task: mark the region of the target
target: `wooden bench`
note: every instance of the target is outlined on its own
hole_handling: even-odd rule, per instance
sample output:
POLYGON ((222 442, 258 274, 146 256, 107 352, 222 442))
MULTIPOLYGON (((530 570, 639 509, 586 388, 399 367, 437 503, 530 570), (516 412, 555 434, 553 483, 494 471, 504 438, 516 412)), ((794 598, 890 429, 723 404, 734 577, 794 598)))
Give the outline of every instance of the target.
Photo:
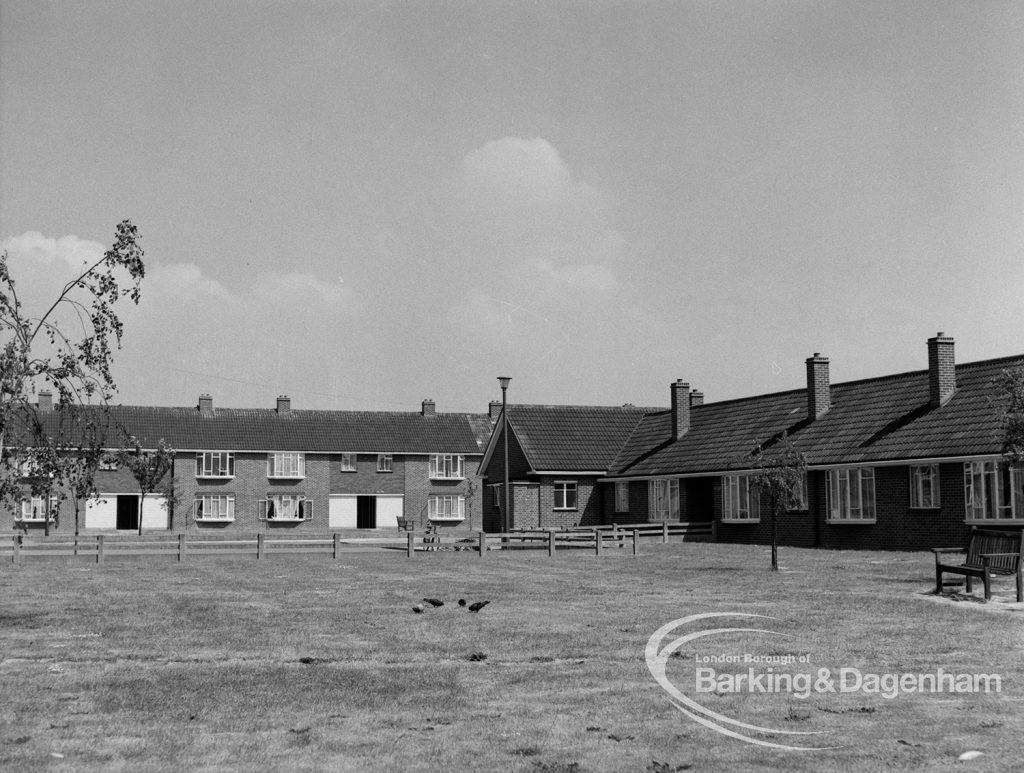
POLYGON ((1024 546, 1023 531, 999 531, 977 528, 971 532, 967 548, 932 548, 936 561, 936 593, 940 594, 943 589, 943 573, 961 574, 965 576, 967 593, 972 592, 972 578, 978 577, 983 580, 985 601, 991 600, 991 578, 993 574, 1005 575, 1014 574, 1016 579, 1017 602, 1024 602, 1024 578, 1022 574, 1022 550, 1024 546), (954 553, 967 553, 964 562, 958 564, 944 563, 944 556, 954 553))

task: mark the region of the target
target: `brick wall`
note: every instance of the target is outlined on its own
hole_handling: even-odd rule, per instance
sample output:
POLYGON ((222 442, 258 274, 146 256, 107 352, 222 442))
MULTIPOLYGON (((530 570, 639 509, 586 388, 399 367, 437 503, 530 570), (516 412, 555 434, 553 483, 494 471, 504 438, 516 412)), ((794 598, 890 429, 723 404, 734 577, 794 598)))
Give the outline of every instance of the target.
POLYGON ((298 480, 273 479, 267 478, 267 453, 235 453, 234 478, 222 480, 196 477, 196 454, 178 454, 175 469, 175 484, 180 497, 172 529, 212 533, 250 533, 272 531, 321 531, 327 529, 329 501, 333 467, 339 464, 339 457, 325 454, 305 454, 305 478, 298 480), (313 520, 300 522, 259 521, 260 508, 258 503, 269 496, 286 494, 301 495, 312 501, 313 520), (193 501, 197 495, 234 494, 234 523, 196 522, 193 516, 193 501))
MULTIPOLYGON (((809 511, 788 513, 777 520, 779 545, 836 549, 895 550, 927 550, 933 547, 965 545, 971 526, 965 523, 965 510, 962 463, 946 463, 939 466, 940 507, 930 509, 910 509, 909 466, 880 466, 874 468, 876 519, 874 523, 829 523, 827 504, 827 472, 811 471, 808 483, 809 511)), ((721 520, 721 480, 715 484, 715 501, 718 542, 770 544, 770 527, 767 501, 761 502, 761 521, 755 524, 729 523, 721 520)))
MULTIPOLYGON (((483 526, 485 531, 499 532, 501 528, 501 516, 500 509, 503 505, 502 487, 504 478, 504 445, 499 424, 499 429, 494 450, 489 461, 487 468, 481 471, 481 502, 483 526)), ((509 433, 509 466, 508 475, 510 483, 524 479, 529 474, 530 465, 514 433, 509 433)))
POLYGON ((483 513, 482 502, 483 494, 479 469, 482 456, 467 456, 464 460, 464 480, 443 480, 430 478, 430 455, 424 454, 405 456, 405 517, 414 519, 418 528, 425 528, 428 524, 429 497, 433 495, 452 495, 465 497, 465 518, 462 522, 438 523, 439 528, 473 531, 482 529, 483 513))
POLYGON ((584 525, 598 525, 602 523, 602 492, 595 478, 574 478, 566 476, 547 476, 540 479, 540 504, 539 527, 570 527, 584 525), (576 482, 577 506, 571 510, 556 510, 554 506, 555 481, 562 482, 576 482))

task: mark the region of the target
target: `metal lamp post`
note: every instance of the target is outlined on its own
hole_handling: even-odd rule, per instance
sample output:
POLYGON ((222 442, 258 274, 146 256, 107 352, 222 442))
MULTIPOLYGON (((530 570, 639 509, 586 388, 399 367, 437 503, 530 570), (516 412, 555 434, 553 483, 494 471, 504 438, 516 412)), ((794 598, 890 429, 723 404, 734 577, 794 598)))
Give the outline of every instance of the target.
POLYGON ((502 510, 502 532, 507 534, 509 526, 509 508, 510 504, 509 487, 508 431, 507 404, 507 390, 512 377, 497 377, 502 391, 502 415, 503 419, 502 428, 504 452, 504 471, 503 486, 504 506, 502 510))

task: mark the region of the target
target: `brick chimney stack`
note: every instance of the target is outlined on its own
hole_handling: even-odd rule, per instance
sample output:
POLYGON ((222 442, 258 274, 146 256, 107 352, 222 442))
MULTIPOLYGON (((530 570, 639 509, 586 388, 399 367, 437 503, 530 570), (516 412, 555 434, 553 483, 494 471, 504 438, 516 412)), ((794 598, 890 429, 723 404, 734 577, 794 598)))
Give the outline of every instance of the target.
POLYGON ((434 416, 436 411, 435 400, 427 398, 422 401, 421 410, 421 415, 425 417, 434 416))
POLYGON ((213 400, 211 395, 203 393, 199 397, 198 405, 200 413, 208 414, 213 412, 213 400))
POLYGON ((279 415, 289 414, 291 409, 290 404, 291 404, 290 397, 286 395, 277 396, 277 400, 276 402, 277 406, 276 410, 279 415))
POLYGON ((53 410, 53 396, 51 390, 43 390, 38 393, 38 410, 41 412, 49 412, 53 410))
POLYGON ((807 376, 807 409, 808 419, 814 420, 825 414, 831 408, 829 369, 829 359, 816 352, 813 356, 806 360, 807 376))
POLYGON ((672 440, 678 440, 690 429, 690 408, 689 383, 678 380, 671 385, 671 407, 672 429, 672 440))
POLYGON ((939 331, 935 337, 928 339, 929 387, 929 407, 936 408, 945 404, 953 395, 956 390, 956 382, 954 348, 954 339, 946 335, 939 331))
POLYGON ((491 422, 496 422, 500 416, 502 407, 502 401, 490 401, 488 414, 491 422))
POLYGON ((691 407, 703 405, 704 403, 704 393, 698 390, 693 390, 690 394, 690 405, 691 407))

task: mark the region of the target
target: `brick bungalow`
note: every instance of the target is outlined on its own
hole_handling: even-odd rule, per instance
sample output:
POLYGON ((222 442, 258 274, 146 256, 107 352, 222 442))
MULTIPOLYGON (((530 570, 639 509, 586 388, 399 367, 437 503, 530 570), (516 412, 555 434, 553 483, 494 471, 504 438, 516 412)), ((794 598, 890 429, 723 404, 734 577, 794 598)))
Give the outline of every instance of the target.
POLYGON ((1024 366, 1024 355, 956 366, 953 339, 940 333, 927 341, 929 369, 831 385, 828 359, 817 354, 807 360, 807 389, 694 406, 685 398, 686 384, 672 385, 672 410, 646 414, 617 456, 602 484, 627 490, 633 520, 714 520, 719 542, 765 543, 769 540, 768 505, 751 485, 750 451, 756 441, 767 442, 785 431, 809 462, 801 506, 779 521, 780 543, 810 547, 918 550, 941 545, 963 545, 972 526, 981 525, 1020 528, 1024 523, 1024 471, 1000 465, 1001 421, 995 381, 1004 370, 1024 366))
MULTIPOLYGON (((137 438, 144 448, 152 448, 163 438, 176 450, 172 472, 177 502, 173 509, 157 494, 140 501, 138 485, 128 471, 109 464, 97 474, 98 497, 83 503, 83 532, 93 533, 137 530, 140 516, 146 531, 246 533, 276 530, 296 532, 344 529, 396 528, 399 518, 409 519, 420 529, 432 523, 439 527, 481 529, 482 518, 479 466, 492 422, 488 414, 438 413, 432 400, 424 400, 420 412, 366 412, 293 409, 289 397, 279 397, 275 409, 214 408, 212 396, 203 394, 192 408, 117 406, 110 409, 109 419, 137 438)), ((14 527, 41 531, 45 516, 44 503, 27 498, 12 518, 14 527)), ((65 534, 74 530, 73 505, 65 502, 50 530, 65 534)), ((48 394, 43 393, 38 408, 42 416, 57 412, 48 394)))
MULTIPOLYGON (((769 505, 751 484, 751 452, 756 442, 768 444, 785 432, 807 459, 808 469, 799 507, 779 520, 779 542, 795 546, 913 550, 964 544, 971 527, 979 525, 1020 528, 1024 525, 1024 471, 1000 465, 1001 421, 996 382, 1002 371, 1024 366, 1024 355, 956 365, 953 339, 941 333, 927 341, 928 369, 831 385, 828 358, 817 354, 807 359, 807 387, 801 389, 708 404, 682 380, 670 385, 670 409, 513 406, 509 409, 513 526, 533 526, 672 521, 712 521, 719 542, 762 543, 769 542, 769 505)), ((481 467, 489 492, 485 502, 485 527, 497 529, 503 464, 498 420, 481 467)))
MULTIPOLYGON (((537 528, 599 524, 604 522, 608 506, 605 500, 607 487, 598 484, 608 473, 612 462, 648 410, 629 405, 612 407, 578 406, 508 405, 509 509, 508 528, 537 528)), ((488 531, 500 531, 502 524, 501 510, 504 505, 504 420, 498 415, 481 464, 481 475, 485 478, 484 525, 488 531)))

